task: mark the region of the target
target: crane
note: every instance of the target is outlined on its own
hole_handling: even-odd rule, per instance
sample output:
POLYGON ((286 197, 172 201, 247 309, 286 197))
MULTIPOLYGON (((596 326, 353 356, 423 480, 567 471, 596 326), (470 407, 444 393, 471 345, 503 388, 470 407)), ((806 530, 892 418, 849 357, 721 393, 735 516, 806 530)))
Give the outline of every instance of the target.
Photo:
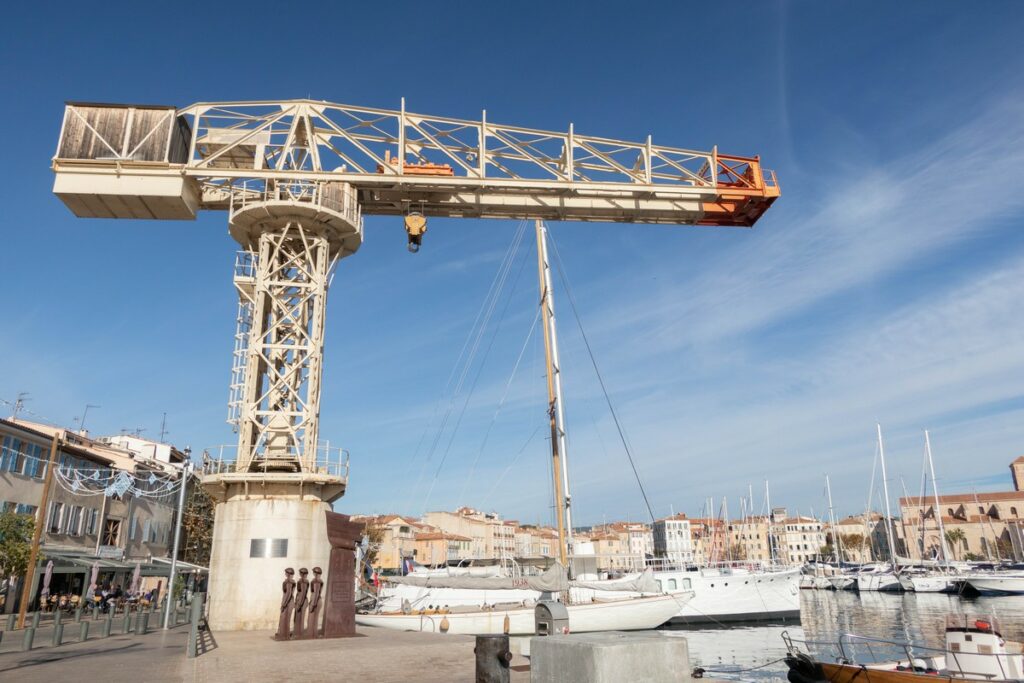
MULTIPOLYGON (((249 501, 255 484, 266 497, 330 504, 344 493, 348 472, 320 451, 319 416, 326 293, 336 262, 356 252, 364 240, 364 215, 402 216, 411 252, 420 250, 430 217, 488 218, 752 227, 781 193, 776 177, 758 158, 670 147, 652 141, 630 142, 577 133, 571 123, 562 133, 489 122, 486 110, 477 121, 409 112, 403 99, 397 111, 306 100, 197 103, 186 107, 66 102, 57 151, 53 159, 54 193, 79 217, 178 220, 194 220, 199 211, 226 211, 230 234, 242 247, 235 260, 234 282, 239 298, 227 419, 238 432, 238 452, 232 465, 204 475, 204 485, 224 504, 249 501)), ((217 514, 224 531, 215 530, 211 581, 218 581, 213 568, 277 549, 265 533, 248 549, 237 546, 270 512, 217 514)), ((240 597, 233 608, 222 603, 217 627, 232 628, 248 618, 240 597)), ((274 514, 306 519, 297 508, 274 514)), ((210 591, 220 600, 241 590, 210 591)))

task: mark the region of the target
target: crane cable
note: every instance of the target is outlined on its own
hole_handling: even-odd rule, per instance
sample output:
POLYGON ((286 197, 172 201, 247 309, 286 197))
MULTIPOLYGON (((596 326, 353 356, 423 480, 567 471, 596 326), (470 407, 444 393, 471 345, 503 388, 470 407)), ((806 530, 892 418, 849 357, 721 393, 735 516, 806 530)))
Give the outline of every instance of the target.
POLYGON ((503 394, 492 416, 479 449, 473 461, 466 479, 460 492, 459 499, 461 501, 471 481, 480 457, 486 448, 491 433, 499 415, 508 397, 511 387, 531 339, 534 333, 542 311, 538 307, 532 323, 505 386, 503 394))
MULTIPOLYGON (((454 406, 455 398, 461 391, 478 351, 491 319, 500 299, 526 231, 527 222, 522 221, 499 269, 500 277, 484 318, 481 323, 469 356, 463 368, 456 391, 445 418, 445 424, 454 406)), ((500 313, 496 327, 485 349, 484 354, 470 385, 468 393, 451 432, 444 452, 436 470, 424 500, 424 513, 434 488, 451 449, 486 362, 511 302, 510 295, 500 313)), ((434 454, 444 430, 444 423, 436 435, 428 460, 434 454)), ((513 283, 513 291, 525 266, 525 259, 513 283)))
POLYGON ((525 231, 526 222, 522 221, 519 225, 474 319, 462 348, 454 363, 443 391, 436 404, 430 420, 425 426, 411 462, 415 461, 430 429, 430 425, 434 423, 445 394, 451 389, 453 380, 459 375, 459 380, 449 399, 448 405, 431 445, 421 466, 421 470, 409 498, 415 500, 429 462, 433 457, 461 390, 468 367, 473 363, 480 338, 488 320, 498 294, 503 286, 508 261, 516 251, 525 231), (460 365, 464 370, 459 373, 460 365))
POLYGON ((610 397, 577 309, 575 298, 569 285, 566 273, 557 246, 549 228, 549 234, 558 267, 559 277, 566 291, 567 297, 595 372, 631 467, 652 522, 655 523, 655 517, 636 465, 621 424, 610 397))

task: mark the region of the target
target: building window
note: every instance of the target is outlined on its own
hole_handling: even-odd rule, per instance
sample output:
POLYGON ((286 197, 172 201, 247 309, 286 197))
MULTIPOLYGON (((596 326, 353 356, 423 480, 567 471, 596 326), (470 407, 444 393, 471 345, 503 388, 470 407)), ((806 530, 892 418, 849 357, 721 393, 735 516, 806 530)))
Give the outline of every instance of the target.
POLYGON ((64 527, 65 533, 74 536, 80 535, 81 531, 82 513, 82 507, 78 506, 70 506, 67 517, 66 523, 64 527))
POLYGON ((117 546, 119 543, 119 539, 121 527, 121 520, 115 519, 105 519, 103 527, 102 545, 113 546, 117 546))
POLYGON ((49 533, 60 533, 62 529, 61 523, 64 515, 64 504, 56 501, 51 504, 48 522, 47 523, 46 528, 49 533))
POLYGON ((1011 507, 1010 510, 1011 516, 1016 517, 1018 516, 1018 512, 1016 507, 1011 507))

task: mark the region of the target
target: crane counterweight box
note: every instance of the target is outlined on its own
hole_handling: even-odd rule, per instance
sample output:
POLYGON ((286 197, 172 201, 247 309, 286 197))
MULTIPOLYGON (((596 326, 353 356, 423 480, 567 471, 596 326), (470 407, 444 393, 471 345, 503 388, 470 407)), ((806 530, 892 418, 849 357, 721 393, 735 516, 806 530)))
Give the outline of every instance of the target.
POLYGON ((188 157, 191 132, 187 121, 178 115, 175 107, 157 106, 67 103, 58 148, 53 161, 55 173, 54 191, 76 216, 83 217, 174 219, 194 219, 199 206, 199 191, 194 182, 183 175, 167 175, 167 168, 175 166, 184 167, 188 157))

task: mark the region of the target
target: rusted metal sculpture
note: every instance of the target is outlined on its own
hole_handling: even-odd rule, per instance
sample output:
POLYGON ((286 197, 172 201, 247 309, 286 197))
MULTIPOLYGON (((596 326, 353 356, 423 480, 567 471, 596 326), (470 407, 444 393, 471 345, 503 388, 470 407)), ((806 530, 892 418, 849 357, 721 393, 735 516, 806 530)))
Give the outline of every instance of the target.
POLYGON ((324 584, 321 576, 323 570, 319 567, 313 567, 313 578, 310 582, 310 594, 308 604, 309 609, 308 618, 306 626, 306 638, 313 639, 318 638, 320 634, 319 626, 321 613, 323 602, 321 598, 324 584))
POLYGON ((293 578, 294 574, 294 569, 288 567, 285 571, 286 577, 282 585, 282 598, 280 610, 279 626, 274 640, 289 640, 291 635, 290 629, 295 599, 295 590, 296 584, 293 578))
POLYGON ((294 618, 293 636, 297 639, 305 638, 305 622, 306 612, 308 608, 308 592, 309 588, 308 569, 304 568, 299 568, 300 578, 296 586, 294 618))
POLYGON ((331 547, 324 629, 324 638, 346 637, 355 636, 355 549, 363 534, 364 525, 351 522, 348 516, 336 513, 326 512, 327 534, 331 547))

